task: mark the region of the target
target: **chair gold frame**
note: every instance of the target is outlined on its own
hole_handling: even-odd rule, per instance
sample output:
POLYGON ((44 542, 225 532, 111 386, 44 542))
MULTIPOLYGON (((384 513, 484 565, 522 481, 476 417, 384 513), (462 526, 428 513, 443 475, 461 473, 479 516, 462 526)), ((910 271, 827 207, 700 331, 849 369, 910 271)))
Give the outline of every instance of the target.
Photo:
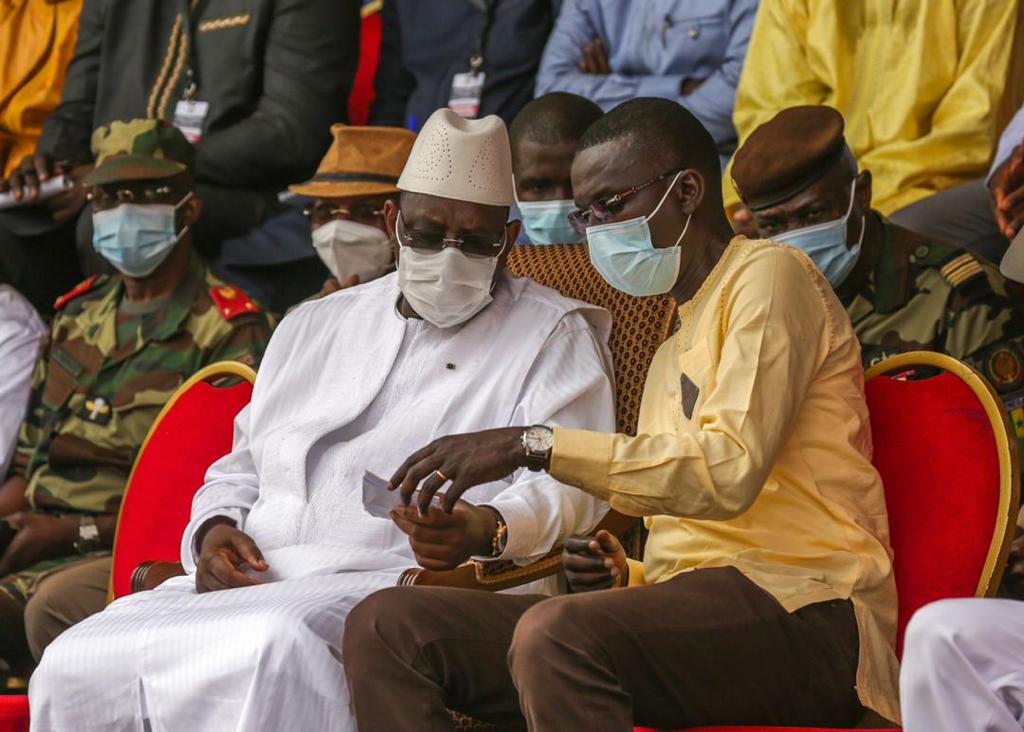
MULTIPOLYGON (((256 373, 250 366, 236 361, 220 361, 203 367, 184 382, 173 394, 158 414, 143 441, 129 475, 118 513, 113 546, 112 567, 120 534, 121 520, 127 498, 133 484, 137 467, 151 439, 160 427, 165 417, 172 410, 179 399, 197 383, 213 381, 217 379, 235 377, 243 379, 251 384, 255 381, 256 373)), ((140 573, 144 576, 154 565, 175 563, 143 562, 133 572, 131 583, 132 592, 142 588, 141 584, 136 588, 137 579, 141 580, 140 573)), ((112 572, 108 586, 107 603, 113 602, 114 597, 114 581, 112 572)), ((168 574, 162 579, 166 579, 175 574, 168 574)))
POLYGON ((975 597, 994 597, 999 589, 1014 533, 1020 504, 1020 486, 1019 463, 1016 435, 1001 399, 988 381, 972 367, 950 356, 935 352, 915 351, 892 356, 869 368, 865 374, 865 383, 877 377, 922 368, 938 369, 956 376, 972 390, 986 413, 995 438, 998 456, 1000 481, 998 515, 983 569, 976 588, 975 597))

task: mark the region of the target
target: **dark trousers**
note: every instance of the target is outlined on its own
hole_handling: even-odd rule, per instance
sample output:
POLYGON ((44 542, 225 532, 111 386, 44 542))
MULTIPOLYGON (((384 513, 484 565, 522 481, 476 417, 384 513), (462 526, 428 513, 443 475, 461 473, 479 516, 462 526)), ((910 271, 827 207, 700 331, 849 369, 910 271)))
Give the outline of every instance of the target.
POLYGON ((394 588, 375 593, 353 609, 347 620, 342 653, 359 729, 451 730, 449 708, 495 724, 528 725, 530 730, 631 730, 634 724, 658 727, 745 724, 842 727, 854 724, 863 713, 855 689, 859 641, 851 602, 823 602, 791 613, 733 568, 698 570, 654 586, 555 597, 505 595, 445 588, 394 588))

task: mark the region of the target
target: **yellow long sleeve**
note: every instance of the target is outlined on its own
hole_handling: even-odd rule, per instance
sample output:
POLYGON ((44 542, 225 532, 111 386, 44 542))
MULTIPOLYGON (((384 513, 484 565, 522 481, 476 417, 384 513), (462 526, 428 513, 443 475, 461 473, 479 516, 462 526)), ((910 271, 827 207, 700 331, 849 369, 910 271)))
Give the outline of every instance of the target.
MULTIPOLYGON (((874 207, 887 215, 935 192, 984 176, 1001 129, 1024 97, 1024 52, 1021 47, 1021 6, 1018 0, 915 0, 911 2, 847 3, 820 3, 807 0, 762 0, 737 94, 734 119, 741 143, 759 126, 786 107, 804 104, 828 104, 844 114, 847 140, 862 168, 872 171, 874 182, 874 207)), ((723 184, 728 207, 740 202, 727 173, 723 184)))

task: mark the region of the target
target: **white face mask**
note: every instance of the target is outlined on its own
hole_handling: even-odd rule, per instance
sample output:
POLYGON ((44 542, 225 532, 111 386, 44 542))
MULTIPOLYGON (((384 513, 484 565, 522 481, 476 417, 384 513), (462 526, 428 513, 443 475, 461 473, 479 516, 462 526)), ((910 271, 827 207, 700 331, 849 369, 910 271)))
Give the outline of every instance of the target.
POLYGON ((385 232, 373 226, 349 220, 335 219, 314 229, 312 235, 315 250, 335 278, 343 285, 351 276, 357 275, 360 283, 372 281, 386 272, 392 261, 392 252, 389 239, 385 232))
MULTIPOLYGON (((454 247, 447 247, 438 252, 427 252, 406 246, 401 246, 398 268, 399 284, 404 297, 417 314, 439 328, 447 328, 466 322, 492 301, 493 278, 500 255, 491 257, 471 257, 454 247)), ((401 245, 396 221, 395 236, 401 245)))

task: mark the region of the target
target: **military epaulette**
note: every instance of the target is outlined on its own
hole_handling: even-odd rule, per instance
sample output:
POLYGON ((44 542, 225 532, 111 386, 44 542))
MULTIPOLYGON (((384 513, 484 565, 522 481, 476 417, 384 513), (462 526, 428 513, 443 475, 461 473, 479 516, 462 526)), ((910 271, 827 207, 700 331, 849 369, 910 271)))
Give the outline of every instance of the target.
POLYGON ((105 276, 97 275, 93 275, 76 286, 71 290, 65 294, 57 298, 54 303, 54 309, 58 311, 62 310, 68 303, 77 297, 91 290, 98 283, 106 280, 105 276))
POLYGON ((215 306, 224 319, 230 321, 243 314, 260 312, 260 307, 249 298, 247 294, 238 288, 230 285, 218 285, 210 288, 208 292, 215 306))
POLYGON ((940 266, 940 274, 952 287, 957 288, 979 276, 984 276, 985 272, 984 267, 972 254, 965 252, 940 266))

